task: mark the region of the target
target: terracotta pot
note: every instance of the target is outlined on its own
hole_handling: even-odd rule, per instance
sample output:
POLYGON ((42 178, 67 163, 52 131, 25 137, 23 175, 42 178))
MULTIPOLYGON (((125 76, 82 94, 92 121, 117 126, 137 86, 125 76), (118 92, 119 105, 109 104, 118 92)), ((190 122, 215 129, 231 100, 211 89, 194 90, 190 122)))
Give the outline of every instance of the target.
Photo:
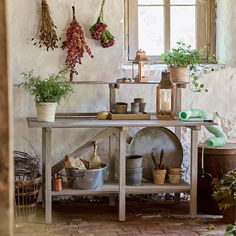
POLYGON ((56 107, 57 103, 36 103, 37 115, 37 120, 43 122, 53 122, 55 121, 55 117, 56 107))
POLYGON ((181 167, 173 167, 169 169, 169 174, 172 175, 181 175, 181 167))
POLYGON ((184 84, 189 83, 189 70, 185 67, 171 67, 169 68, 170 74, 170 79, 173 84, 184 84))
POLYGON ((156 184, 164 184, 165 181, 166 171, 167 173, 166 169, 162 170, 158 170, 154 169, 152 171, 153 179, 153 183, 156 184))
POLYGON ((169 175, 169 180, 171 184, 179 184, 181 180, 181 175, 173 175, 169 174, 168 177, 169 175))

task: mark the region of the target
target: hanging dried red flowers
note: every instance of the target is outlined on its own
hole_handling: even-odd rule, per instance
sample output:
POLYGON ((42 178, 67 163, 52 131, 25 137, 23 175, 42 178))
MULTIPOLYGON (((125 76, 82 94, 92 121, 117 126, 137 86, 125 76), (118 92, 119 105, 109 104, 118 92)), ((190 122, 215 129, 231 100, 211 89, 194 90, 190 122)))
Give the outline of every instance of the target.
POLYGON ((107 25, 104 23, 103 10, 105 4, 105 0, 103 0, 102 3, 100 13, 98 18, 96 22, 90 29, 91 37, 95 40, 100 40, 101 44, 103 48, 107 48, 113 46, 115 43, 114 37, 107 28, 107 25))
MULTIPOLYGON (((40 49, 44 44, 46 46, 47 52, 50 48, 53 50, 56 48, 58 48, 57 44, 58 38, 56 33, 56 29, 57 27, 55 26, 51 16, 49 6, 46 0, 42 0, 41 5, 42 9, 41 14, 41 24, 39 34, 39 40, 38 42, 34 42, 34 45, 39 45, 40 49)), ((34 39, 36 38, 32 38, 32 41, 36 40, 34 39)))
POLYGON ((67 55, 65 63, 68 68, 70 71, 70 81, 74 80, 73 79, 74 74, 78 74, 77 70, 76 69, 76 64, 82 64, 81 60, 85 51, 88 53, 91 58, 93 58, 94 57, 87 43, 86 43, 84 34, 83 30, 80 25, 76 19, 75 14, 75 8, 76 7, 72 6, 73 15, 73 19, 69 26, 67 30, 66 37, 66 41, 63 42, 62 47, 63 49, 67 49, 67 55))

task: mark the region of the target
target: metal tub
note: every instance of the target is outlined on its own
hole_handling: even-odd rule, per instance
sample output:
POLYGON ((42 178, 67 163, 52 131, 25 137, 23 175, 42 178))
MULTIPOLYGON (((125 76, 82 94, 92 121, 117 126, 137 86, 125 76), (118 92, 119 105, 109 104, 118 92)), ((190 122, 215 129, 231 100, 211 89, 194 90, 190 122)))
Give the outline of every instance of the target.
POLYGON ((104 167, 97 169, 88 169, 84 170, 73 168, 67 168, 66 171, 67 174, 69 187, 73 188, 74 189, 97 189, 102 187, 105 179, 106 179, 108 174, 107 171, 107 166, 104 164, 101 165, 104 167))

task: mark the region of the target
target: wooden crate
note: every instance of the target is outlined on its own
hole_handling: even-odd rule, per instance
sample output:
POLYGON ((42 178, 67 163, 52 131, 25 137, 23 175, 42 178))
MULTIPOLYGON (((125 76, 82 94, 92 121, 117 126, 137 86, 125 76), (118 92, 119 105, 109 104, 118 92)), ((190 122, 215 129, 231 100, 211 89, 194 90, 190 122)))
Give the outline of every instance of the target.
POLYGON ((150 113, 143 113, 133 114, 129 113, 125 114, 117 114, 111 113, 111 120, 150 120, 151 116, 150 113))

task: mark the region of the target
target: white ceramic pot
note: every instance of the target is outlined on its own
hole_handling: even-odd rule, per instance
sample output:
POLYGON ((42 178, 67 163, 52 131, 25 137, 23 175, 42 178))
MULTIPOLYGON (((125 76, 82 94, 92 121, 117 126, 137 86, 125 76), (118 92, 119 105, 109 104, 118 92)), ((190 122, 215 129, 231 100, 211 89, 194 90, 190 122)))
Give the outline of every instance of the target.
POLYGON ((184 84, 189 83, 189 70, 185 67, 171 67, 169 68, 170 74, 170 79, 173 84, 184 84))
POLYGON ((54 122, 55 120, 56 107, 57 103, 36 103, 37 115, 37 119, 38 121, 47 122, 54 122))

